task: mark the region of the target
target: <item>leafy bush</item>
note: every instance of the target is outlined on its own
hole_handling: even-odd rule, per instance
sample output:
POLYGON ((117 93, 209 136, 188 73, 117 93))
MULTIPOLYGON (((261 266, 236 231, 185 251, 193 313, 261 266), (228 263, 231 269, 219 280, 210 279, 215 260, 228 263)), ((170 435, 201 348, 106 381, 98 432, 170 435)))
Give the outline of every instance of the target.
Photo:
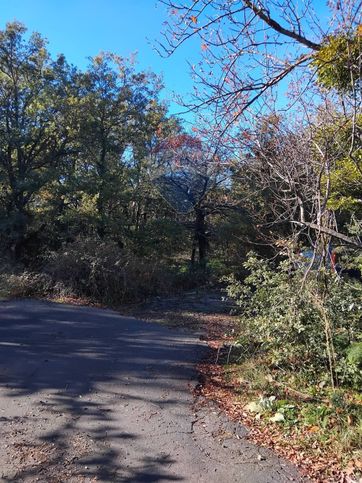
POLYGON ((245 266, 249 273, 242 283, 233 277, 228 278, 228 295, 235 300, 242 310, 241 321, 241 342, 246 340, 261 353, 267 356, 271 365, 304 372, 312 380, 316 382, 330 378, 332 385, 342 383, 358 386, 362 381, 362 371, 355 364, 351 364, 351 352, 357 351, 354 345, 361 337, 361 320, 362 312, 361 287, 359 283, 345 282, 330 272, 312 273, 305 280, 303 270, 292 267, 288 261, 275 265, 250 254, 245 266))
POLYGON ((362 367, 362 342, 360 342, 352 344, 347 353, 347 359, 348 363, 355 365, 357 367, 362 367))

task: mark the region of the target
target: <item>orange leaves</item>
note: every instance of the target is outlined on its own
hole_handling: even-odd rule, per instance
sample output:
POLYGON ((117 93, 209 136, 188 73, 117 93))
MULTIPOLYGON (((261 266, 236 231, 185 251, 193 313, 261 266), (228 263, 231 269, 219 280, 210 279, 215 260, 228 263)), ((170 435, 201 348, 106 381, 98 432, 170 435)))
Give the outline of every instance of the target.
POLYGON ((201 49, 204 51, 206 51, 208 49, 208 45, 206 43, 202 43, 201 45, 201 49))
POLYGON ((360 24, 357 26, 356 33, 358 37, 362 37, 362 24, 360 24))
POLYGON ((187 134, 180 134, 169 138, 168 140, 170 148, 180 148, 184 147, 195 148, 201 148, 201 141, 196 138, 187 134))
POLYGON ((198 20, 199 19, 195 16, 193 14, 190 18, 190 20, 193 22, 191 23, 197 24, 198 20))
POLYGON ((162 141, 157 148, 156 152, 160 153, 169 150, 176 150, 191 149, 200 150, 202 147, 202 142, 198 137, 194 136, 184 133, 181 134, 173 135, 162 141))

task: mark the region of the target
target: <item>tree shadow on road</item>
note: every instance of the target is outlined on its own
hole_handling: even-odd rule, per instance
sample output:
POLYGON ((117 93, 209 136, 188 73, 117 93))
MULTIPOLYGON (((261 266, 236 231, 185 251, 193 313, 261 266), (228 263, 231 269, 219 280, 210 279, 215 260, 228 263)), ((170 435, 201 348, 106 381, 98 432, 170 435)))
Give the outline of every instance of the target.
POLYGON ((167 413, 167 427, 177 431, 181 428, 190 404, 189 383, 195 380, 194 362, 204 354, 198 339, 159 326, 122 317, 111 311, 27 300, 4 302, 0 304, 0 403, 3 414, 1 436, 8 446, 1 451, 3 481, 42 481, 51 482, 80 481, 177 481, 185 479, 169 470, 176 461, 150 442, 151 418, 155 418, 155 430, 167 413), (132 416, 141 414, 136 426, 132 426, 132 416), (142 424, 149 428, 143 434, 142 424))

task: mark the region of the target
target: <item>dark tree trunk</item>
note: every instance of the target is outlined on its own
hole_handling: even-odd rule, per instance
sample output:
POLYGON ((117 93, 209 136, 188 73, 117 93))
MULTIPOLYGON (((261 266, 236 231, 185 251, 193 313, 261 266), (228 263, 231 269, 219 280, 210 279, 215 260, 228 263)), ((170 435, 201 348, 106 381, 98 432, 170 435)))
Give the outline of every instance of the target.
POLYGON ((15 262, 17 262, 21 260, 24 254, 24 247, 26 239, 26 235, 27 219, 25 212, 18 212, 14 215, 14 222, 11 227, 11 235, 10 235, 12 239, 10 247, 10 252, 12 257, 15 262))
POLYGON ((208 244, 208 239, 206 229, 206 224, 205 220, 206 216, 204 210, 201 208, 195 208, 196 219, 195 220, 195 240, 197 241, 199 257, 199 264, 202 266, 206 265, 207 258, 208 244))
POLYGON ((106 205, 105 192, 107 183, 106 180, 107 171, 106 160, 107 148, 106 141, 107 140, 103 139, 102 146, 99 159, 97 163, 97 173, 99 177, 99 190, 97 202, 98 220, 97 226, 97 230, 98 236, 102 239, 106 236, 106 205))
POLYGON ((197 244, 195 239, 194 238, 192 246, 191 259, 191 265, 193 266, 195 263, 196 252, 197 244))

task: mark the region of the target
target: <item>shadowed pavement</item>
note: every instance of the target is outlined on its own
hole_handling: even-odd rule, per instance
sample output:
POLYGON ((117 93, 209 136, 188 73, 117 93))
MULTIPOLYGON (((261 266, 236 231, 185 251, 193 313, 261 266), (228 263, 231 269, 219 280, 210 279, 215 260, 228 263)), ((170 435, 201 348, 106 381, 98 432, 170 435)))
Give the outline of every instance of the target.
POLYGON ((113 311, 30 300, 0 302, 0 481, 87 482, 95 481, 114 482, 202 481, 229 482, 280 482, 300 479, 294 468, 264 449, 257 448, 245 439, 246 429, 232 423, 212 409, 194 411, 191 389, 197 382, 195 364, 205 353, 206 349, 195 334, 171 330, 162 326, 124 317, 113 311))

